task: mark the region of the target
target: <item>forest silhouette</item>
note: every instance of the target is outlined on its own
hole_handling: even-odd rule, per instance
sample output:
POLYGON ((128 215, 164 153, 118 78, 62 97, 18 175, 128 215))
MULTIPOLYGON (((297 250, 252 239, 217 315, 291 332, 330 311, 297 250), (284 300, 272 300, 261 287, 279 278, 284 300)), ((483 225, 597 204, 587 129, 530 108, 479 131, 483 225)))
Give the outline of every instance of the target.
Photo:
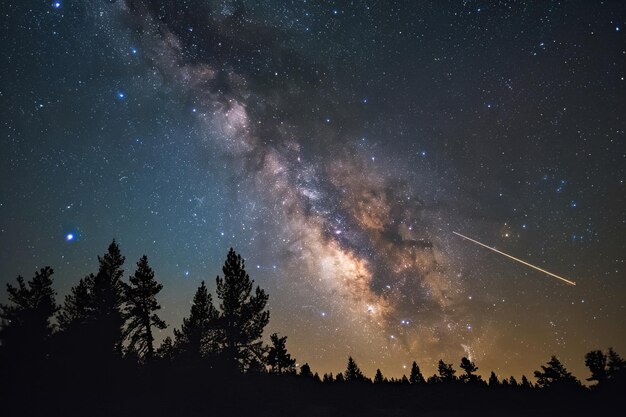
POLYGON ((460 358, 459 366, 439 360, 436 375, 425 377, 416 362, 412 363, 410 374, 401 378, 386 378, 378 368, 372 379, 364 374, 353 357, 347 358, 346 369, 340 373, 319 375, 306 363, 299 367, 286 348, 287 337, 273 333, 266 344, 262 334, 270 319, 266 305, 269 297, 246 273, 244 259, 231 248, 216 282, 215 300, 203 281, 195 293, 190 311, 180 327, 156 347, 154 333, 168 326, 159 316, 158 295, 162 288, 145 255, 137 262, 134 274, 124 279, 124 257, 114 240, 104 255, 98 257, 98 271, 78 281, 61 304, 57 303, 50 266, 41 268, 29 282, 19 275, 15 284, 7 284, 8 303, 0 306, 0 413, 4 416, 196 416, 218 415, 239 416, 286 416, 525 415, 544 416, 613 414, 623 408, 621 396, 626 392, 626 362, 612 349, 590 351, 583 359, 591 374, 589 387, 583 385, 554 355, 534 373, 534 384, 526 376, 499 378, 493 371, 486 382, 477 372, 479 367, 467 357, 460 358))

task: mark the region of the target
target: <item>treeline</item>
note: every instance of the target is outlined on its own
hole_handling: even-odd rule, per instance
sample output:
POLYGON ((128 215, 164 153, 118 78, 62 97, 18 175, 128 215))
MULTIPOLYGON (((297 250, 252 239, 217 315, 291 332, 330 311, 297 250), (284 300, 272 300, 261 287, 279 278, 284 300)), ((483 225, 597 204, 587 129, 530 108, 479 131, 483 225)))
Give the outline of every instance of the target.
POLYGON ((195 362, 200 360, 246 371, 261 371, 275 359, 281 362, 274 365, 279 370, 288 357, 283 354, 274 354, 272 349, 283 346, 286 339, 271 335, 276 347, 265 346, 262 340, 263 331, 269 320, 269 313, 265 308, 269 296, 257 286, 253 291, 253 282, 246 272, 244 260, 231 248, 222 269, 223 277, 216 278, 219 306, 215 307, 212 297, 203 281, 194 296, 189 316, 184 319, 181 328, 174 330, 174 338, 167 337, 157 349, 155 345, 155 331, 165 329, 168 325, 157 315, 161 307, 156 297, 163 288, 158 282, 145 254, 138 262, 134 274, 124 281, 123 265, 125 260, 117 243, 113 241, 104 255, 98 257, 98 271, 83 278, 73 287, 61 306, 56 303, 52 268, 44 267, 27 283, 20 275, 17 279, 17 285, 7 284, 8 304, 0 306, 1 327, 0 332, 0 357, 4 365, 30 363, 54 360, 107 364, 120 359, 145 364, 158 360, 195 362))
MULTIPOLYGON (((585 388, 555 356, 533 373, 537 383, 533 383, 525 376, 499 379, 493 371, 487 381, 478 375, 476 363, 465 357, 460 360, 458 376, 453 364, 439 360, 436 374, 425 379, 417 363, 413 362, 409 375, 401 378, 386 378, 378 368, 373 378, 366 377, 353 358, 349 356, 345 371, 318 375, 305 363, 297 369, 295 360, 286 349, 287 337, 273 333, 266 345, 262 335, 270 317, 266 307, 268 296, 246 273, 244 260, 231 248, 222 269, 222 276, 216 276, 216 301, 203 281, 193 297, 190 312, 173 334, 155 347, 155 333, 168 327, 159 316, 160 305, 157 298, 162 288, 145 255, 137 262, 135 272, 125 280, 123 267, 125 258, 114 240, 104 255, 98 257, 98 270, 78 281, 61 304, 57 303, 50 267, 44 267, 27 282, 19 275, 16 284, 7 284, 8 303, 0 306, 0 391, 8 395, 7 409, 19 415, 38 414, 55 410, 64 415, 108 415, 126 410, 132 415, 157 414, 168 409, 155 406, 168 393, 180 399, 200 387, 220 394, 212 406, 222 410, 240 407, 247 412, 259 408, 275 411, 285 404, 276 402, 275 393, 291 391, 287 404, 299 401, 307 406, 342 407, 340 399, 331 400, 337 392, 359 397, 369 390, 379 388, 376 395, 401 396, 399 404, 408 409, 437 407, 432 398, 452 393, 474 393, 477 399, 491 391, 490 399, 521 395, 540 402, 529 401, 536 407, 544 407, 539 392, 563 395, 597 393, 606 401, 626 387, 626 362, 612 349, 590 351, 584 359, 591 373, 592 389, 585 388), (229 403, 230 389, 235 387, 246 392, 266 393, 257 399, 266 405, 229 403), (405 386, 428 397, 417 407, 408 396, 405 386), (27 403, 34 392, 48 401, 27 403), (315 389, 332 390, 315 400, 315 389), (66 389, 78 395, 69 398, 66 389), (273 386, 276 391, 264 391, 273 386)), ((186 403, 189 415, 203 415, 204 405, 196 399, 186 403)))

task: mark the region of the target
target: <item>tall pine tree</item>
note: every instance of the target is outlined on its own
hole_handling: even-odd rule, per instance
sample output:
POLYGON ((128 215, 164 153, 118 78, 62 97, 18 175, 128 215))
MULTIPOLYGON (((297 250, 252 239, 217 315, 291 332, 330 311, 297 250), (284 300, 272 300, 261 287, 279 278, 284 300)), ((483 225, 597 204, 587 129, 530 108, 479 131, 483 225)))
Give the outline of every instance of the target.
POLYGON ((453 365, 451 364, 446 364, 443 360, 439 360, 438 365, 438 370, 441 381, 451 382, 452 381, 456 381, 456 379, 455 375, 456 371, 453 369, 453 365))
POLYGON ((589 369, 591 373, 591 377, 587 378, 587 381, 595 381, 599 384, 603 384, 607 378, 607 358, 605 354, 600 350, 597 350, 589 352, 585 355, 585 364, 589 369))
POLYGON ((579 381, 572 375, 558 359, 556 356, 552 356, 551 359, 546 366, 541 365, 542 371, 534 371, 534 375, 537 379, 537 386, 541 388, 548 388, 557 386, 564 387, 576 387, 580 385, 579 381))
POLYGON ((180 354, 187 359, 196 360, 206 356, 214 350, 213 342, 215 338, 212 334, 218 316, 218 312, 213 305, 211 296, 208 291, 203 280, 194 296, 189 318, 183 318, 183 323, 180 330, 174 329, 175 340, 174 345, 176 352, 180 354))
POLYGON ((491 387, 495 387, 500 385, 500 383, 496 374, 494 373, 496 372, 491 371, 490 376, 488 380, 488 386, 491 387))
POLYGON ((425 380, 421 372, 419 367, 415 361, 413 361, 410 374, 409 381, 412 384, 420 384, 425 383, 425 380))
POLYGON ((77 285, 71 288, 70 293, 65 296, 64 303, 57 316, 57 320, 61 331, 69 331, 87 322, 93 315, 92 289, 94 276, 92 274, 82 279, 81 278, 77 285))
POLYGON ((474 374, 478 369, 474 362, 470 360, 466 357, 463 357, 460 364, 460 368, 466 373, 460 377, 460 380, 464 382, 480 382, 480 376, 474 374))
POLYGON ((224 277, 217 277, 217 296, 220 301, 220 312, 218 321, 219 333, 218 343, 220 352, 227 361, 246 371, 254 364, 262 361, 265 350, 261 339, 263 331, 269 320, 269 313, 265 308, 268 298, 267 294, 257 286, 256 291, 252 292, 254 282, 245 271, 245 260, 231 248, 222 269, 224 277))
POLYGON ((287 336, 279 337, 277 333, 273 333, 270 337, 272 344, 268 350, 267 363, 270 367, 272 372, 280 374, 283 373, 295 373, 296 368, 295 367, 296 360, 291 357, 286 348, 286 344, 287 336))
POLYGON ((118 244, 113 240, 107 251, 102 257, 98 257, 99 269, 93 280, 92 297, 93 318, 91 332, 93 353, 99 358, 121 354, 124 321, 122 309, 123 305, 123 291, 122 278, 124 272, 122 268, 125 258, 121 253, 118 244))
POLYGON ((375 375, 373 382, 376 384, 380 384, 384 382, 384 378, 380 369, 377 369, 375 375))
POLYGON ((139 357, 149 361, 154 358, 154 341, 153 328, 160 329, 166 328, 166 324, 155 312, 161 308, 155 296, 162 290, 163 286, 155 280, 154 272, 148 263, 148 259, 145 254, 138 262, 136 271, 129 279, 129 284, 123 284, 125 305, 124 316, 126 322, 125 335, 129 342, 128 349, 137 353, 139 357))
POLYGON ((354 360, 351 356, 349 356, 347 366, 345 373, 345 381, 351 381, 364 380, 364 376, 362 372, 354 360))
POLYGON ((7 283, 7 291, 9 304, 0 305, 0 317, 1 321, 0 336, 0 345, 3 359, 13 362, 21 362, 25 360, 33 362, 43 359, 46 355, 49 340, 53 330, 50 320, 58 309, 55 299, 56 293, 52 287, 52 281, 53 270, 49 267, 45 267, 35 273, 34 277, 26 283, 21 275, 17 277, 17 287, 7 283))

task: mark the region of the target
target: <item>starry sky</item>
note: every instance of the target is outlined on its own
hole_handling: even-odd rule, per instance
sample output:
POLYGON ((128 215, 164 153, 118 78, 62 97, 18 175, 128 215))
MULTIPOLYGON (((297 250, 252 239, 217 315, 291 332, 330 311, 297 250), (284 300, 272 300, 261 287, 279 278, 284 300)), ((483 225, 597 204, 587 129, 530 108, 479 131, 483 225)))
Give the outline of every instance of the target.
POLYGON ((611 346, 625 355, 626 255, 626 3, 622 1, 448 1, 58 0, 9 0, 2 5, 0 65, 0 285, 47 265, 54 267, 59 300, 83 276, 97 269, 97 257, 115 237, 127 258, 126 275, 145 252, 164 287, 160 299, 168 327, 159 337, 166 337, 188 315, 191 298, 202 279, 212 288, 230 246, 244 256, 250 276, 270 294, 270 331, 287 335, 290 353, 320 373, 342 371, 350 354, 369 376, 379 367, 387 376, 401 376, 414 359, 429 376, 440 358, 458 365, 462 355, 474 359, 483 373, 493 370, 502 376, 530 374, 555 353, 578 377, 585 378, 584 353, 611 346), (459 238, 455 231, 577 282, 574 287, 459 238))

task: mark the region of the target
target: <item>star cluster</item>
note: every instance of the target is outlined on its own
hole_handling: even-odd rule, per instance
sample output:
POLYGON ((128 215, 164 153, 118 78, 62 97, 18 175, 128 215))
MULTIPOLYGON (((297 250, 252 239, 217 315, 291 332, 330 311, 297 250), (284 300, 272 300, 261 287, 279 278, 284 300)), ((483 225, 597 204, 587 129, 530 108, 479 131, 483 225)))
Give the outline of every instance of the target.
POLYGON ((3 283, 49 263, 57 270, 56 285, 61 295, 96 266, 95 258, 115 236, 129 260, 127 267, 146 252, 164 286, 161 298, 169 334, 188 312, 190 299, 200 280, 212 282, 230 245, 243 255, 252 278, 270 293, 271 329, 289 336, 288 347, 297 358, 322 372, 342 370, 348 354, 357 358, 365 371, 400 376, 414 359, 429 374, 439 358, 456 363, 464 355, 476 360, 482 371, 514 375, 528 374, 555 353, 578 374, 584 375, 582 355, 593 348, 626 349, 626 336, 619 324, 625 312, 625 178, 626 50, 623 32, 626 10, 621 1, 524 4, 520 2, 391 2, 135 0, 93 1, 11 2, 4 7, 1 89, 3 150, 0 154, 0 267, 3 283), (575 289, 462 241, 451 232, 459 231, 578 282, 575 289))

